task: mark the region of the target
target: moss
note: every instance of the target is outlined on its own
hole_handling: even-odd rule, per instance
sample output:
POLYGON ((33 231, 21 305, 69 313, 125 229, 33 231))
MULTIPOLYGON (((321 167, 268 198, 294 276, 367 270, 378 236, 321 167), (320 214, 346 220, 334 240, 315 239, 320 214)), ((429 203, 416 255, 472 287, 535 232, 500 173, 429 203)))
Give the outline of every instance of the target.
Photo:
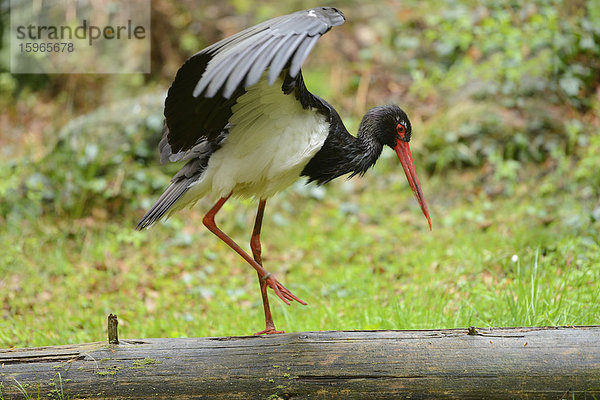
POLYGON ((161 362, 162 361, 158 360, 146 357, 147 358, 145 358, 141 360, 137 360, 133 361, 133 366, 129 368, 143 368, 149 365, 156 364, 160 364, 161 362))
POLYGON ((97 374, 101 376, 111 375, 115 375, 117 371, 115 370, 104 370, 100 371, 97 371, 97 374))
POLYGON ((115 375, 117 372, 118 371, 122 369, 122 367, 116 366, 111 366, 104 370, 98 371, 97 370, 97 374, 102 376, 111 375, 115 375))

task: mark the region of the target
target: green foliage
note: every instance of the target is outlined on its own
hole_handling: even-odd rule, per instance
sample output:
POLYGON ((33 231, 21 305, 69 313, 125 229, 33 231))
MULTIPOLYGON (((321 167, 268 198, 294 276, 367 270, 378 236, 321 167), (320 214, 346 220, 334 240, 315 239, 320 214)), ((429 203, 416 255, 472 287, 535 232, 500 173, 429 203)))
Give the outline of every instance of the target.
POLYGON ((430 171, 442 171, 450 167, 479 166, 493 161, 494 157, 499 156, 503 160, 533 161, 540 162, 555 149, 562 148, 565 141, 563 122, 551 115, 545 114, 542 109, 543 105, 530 103, 522 109, 502 109, 490 101, 480 101, 464 100, 448 107, 445 113, 434 116, 426 123, 427 140, 422 143, 426 168, 430 171))
POLYGON ((40 161, 23 160, 1 165, 0 172, 8 178, 0 183, 0 191, 9 201, 2 206, 2 216, 14 212, 29 212, 39 216, 45 212, 73 217, 78 217, 89 214, 96 206, 111 213, 117 213, 127 208, 140 206, 140 201, 148 192, 164 188, 168 183, 168 178, 159 168, 156 148, 162 127, 162 95, 152 95, 119 102, 85 115, 70 122, 59 133, 55 144, 40 161))
MULTIPOLYGON (((309 305, 286 307, 269 291, 277 327, 290 331, 338 329, 398 329, 493 326, 597 324, 600 319, 600 290, 596 283, 600 277, 600 219, 592 219, 597 201, 584 201, 559 186, 549 193, 546 183, 558 180, 556 176, 531 167, 514 189, 513 196, 486 195, 481 189, 487 185, 454 173, 423 180, 425 194, 430 202, 433 226, 431 233, 400 172, 335 184, 320 201, 291 190, 269 201, 262 238, 265 267, 309 305)), ((128 215, 118 220, 67 220, 46 216, 36 220, 8 221, 0 238, 0 265, 5 289, 0 292, 0 347, 45 345, 103 340, 107 313, 117 312, 121 337, 170 337, 250 334, 263 328, 262 309, 256 273, 201 225, 202 213, 208 204, 202 204, 199 211, 188 210, 150 231, 138 232, 132 229, 139 215, 128 215)), ((246 249, 256 204, 234 201, 227 203, 218 220, 222 228, 246 249)))
MULTIPOLYGON (((598 172, 600 149, 600 132, 597 132, 589 137, 589 142, 585 148, 583 155, 576 165, 575 176, 584 186, 583 190, 590 192, 591 195, 600 196, 600 174, 598 172)), ((600 214, 595 217, 600 219, 600 214)))
MULTIPOLYGON (((475 96, 487 96, 503 102, 509 101, 508 106, 519 106, 520 99, 535 96, 549 96, 550 100, 558 102, 566 95, 576 106, 589 105, 588 97, 599 84, 598 65, 600 61, 600 5, 595 0, 575 3, 558 0, 539 0, 527 3, 492 0, 477 3, 448 0, 439 12, 426 12, 412 24, 420 23, 414 37, 404 31, 397 32, 395 44, 399 51, 418 50, 416 57, 409 61, 410 66, 421 71, 421 76, 429 82, 429 87, 434 87, 437 95, 453 92, 461 88, 469 90, 475 96)), ((422 95, 422 88, 417 78, 410 89, 422 95)), ((450 102, 456 101, 451 97, 450 102)))
MULTIPOLYGON (((430 2, 403 24, 389 24, 398 27, 388 32, 389 38, 380 53, 402 54, 404 59, 402 74, 412 75, 410 92, 417 102, 436 102, 438 111, 424 123, 423 151, 429 170, 438 170, 453 166, 477 166, 487 162, 489 154, 501 154, 504 159, 539 162, 545 159, 558 147, 568 151, 574 149, 567 146, 570 120, 565 117, 566 105, 584 112, 594 105, 596 91, 600 84, 600 5, 597 1, 565 2, 558 0, 540 0, 525 3, 495 0, 477 2, 448 0, 443 4, 430 2)), ((580 128, 586 136, 596 128, 584 126, 580 128)), ((393 56, 381 60, 396 62, 393 56)))
POLYGON ((555 38, 556 43, 555 52, 558 59, 556 74, 560 88, 574 106, 588 108, 592 105, 590 100, 600 82, 600 3, 596 1, 586 1, 583 6, 578 7, 574 5, 568 6, 572 18, 560 20, 561 26, 560 33, 555 38))
MULTIPOLYGON (((318 43, 305 76, 310 88, 340 109, 349 127, 358 125, 363 105, 397 102, 410 113, 414 130, 412 147, 435 229, 430 233, 390 151, 365 178, 320 187, 299 185, 269 201, 263 237, 266 267, 310 306, 281 307, 271 295, 277 326, 288 330, 422 328, 515 325, 597 324, 600 319, 598 282, 600 259, 600 176, 597 172, 600 149, 599 118, 600 2, 539 0, 525 3, 509 0, 411 1, 339 4, 349 21, 318 43)), ((245 0, 203 2, 201 7, 172 0, 156 0, 153 43, 153 75, 147 77, 13 76, 0 73, 0 91, 7 110, 2 121, 29 128, 39 123, 38 106, 54 107, 53 114, 80 115, 40 141, 31 159, 3 145, 0 179, 0 347, 100 341, 107 313, 118 312, 124 337, 248 334, 261 328, 262 311, 255 274, 202 226, 202 213, 209 205, 201 202, 199 211, 185 211, 150 232, 132 230, 142 212, 166 185, 178 165, 160 166, 156 149, 162 126, 162 93, 123 100, 143 85, 166 87, 184 58, 227 33, 275 15, 318 4, 266 2, 256 6, 245 0), (106 101, 106 106, 83 113, 106 101)), ((219 224, 243 246, 256 208, 247 201, 226 203, 219 224)))
MULTIPOLYGON (((352 66, 360 71, 373 69, 373 65, 387 72, 386 81, 398 82, 406 86, 401 105, 417 117, 415 152, 430 174, 456 168, 488 165, 502 170, 504 160, 523 162, 542 162, 550 158, 580 156, 590 135, 597 130, 598 121, 584 116, 594 110, 600 79, 600 4, 596 1, 567 2, 559 0, 537 0, 525 3, 503 0, 469 1, 448 0, 444 2, 408 2, 391 13, 386 2, 375 3, 362 13, 362 7, 354 4, 347 10, 349 31, 371 29, 370 34, 381 39, 358 51, 358 60, 352 66)), ((137 207, 146 193, 154 193, 167 183, 170 170, 157 166, 155 145, 161 122, 161 96, 148 96, 102 108, 74 120, 61 130, 56 144, 40 162, 24 161, 0 166, 0 191, 8 201, 0 205, 0 216, 14 210, 31 215, 38 215, 44 211, 75 216, 87 215, 97 206, 119 213, 125 205, 137 207)), ((254 7, 247 1, 239 0, 227 5, 204 7, 184 12, 179 4, 166 0, 159 9, 173 12, 170 29, 181 30, 181 40, 177 42, 178 52, 188 55, 219 38, 217 17, 222 14, 246 15, 236 22, 244 26, 290 10, 274 2, 254 7)), ((306 76, 319 94, 338 105, 344 94, 331 91, 331 65, 314 62, 306 76)), ((17 90, 15 79, 0 76, 0 86, 6 94, 17 90)), ((361 79, 359 74, 350 83, 354 95, 361 79)), ((594 180, 594 176, 582 170, 578 176, 594 180)), ((299 3, 286 6, 297 8, 309 5, 299 3)), ((358 118, 352 114, 347 120, 351 122, 358 118)), ((344 36, 343 27, 335 35, 344 36)), ((588 157, 580 166, 591 163, 588 157)))

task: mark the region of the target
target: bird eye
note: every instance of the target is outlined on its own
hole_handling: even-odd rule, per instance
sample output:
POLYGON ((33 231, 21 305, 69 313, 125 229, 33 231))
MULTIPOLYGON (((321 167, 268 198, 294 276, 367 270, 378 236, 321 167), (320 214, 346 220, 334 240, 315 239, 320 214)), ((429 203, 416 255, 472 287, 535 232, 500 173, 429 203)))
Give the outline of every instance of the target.
POLYGON ((399 123, 397 125, 397 132, 401 139, 404 139, 406 131, 405 130, 405 126, 399 123))

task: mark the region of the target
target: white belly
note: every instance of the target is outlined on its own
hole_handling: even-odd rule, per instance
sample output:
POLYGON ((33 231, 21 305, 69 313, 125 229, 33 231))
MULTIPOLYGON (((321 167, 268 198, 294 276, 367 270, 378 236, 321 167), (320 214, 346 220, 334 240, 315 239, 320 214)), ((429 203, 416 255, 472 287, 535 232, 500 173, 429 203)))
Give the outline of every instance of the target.
POLYGON ((209 193, 221 198, 231 193, 235 196, 246 197, 267 198, 291 185, 300 175, 303 168, 322 146, 329 132, 329 124, 324 116, 313 110, 304 110, 293 94, 287 95, 283 94, 280 79, 270 86, 263 79, 249 89, 247 93, 240 97, 233 109, 233 114, 229 121, 232 127, 221 148, 211 156, 206 170, 200 180, 193 184, 188 193, 195 197, 209 193))

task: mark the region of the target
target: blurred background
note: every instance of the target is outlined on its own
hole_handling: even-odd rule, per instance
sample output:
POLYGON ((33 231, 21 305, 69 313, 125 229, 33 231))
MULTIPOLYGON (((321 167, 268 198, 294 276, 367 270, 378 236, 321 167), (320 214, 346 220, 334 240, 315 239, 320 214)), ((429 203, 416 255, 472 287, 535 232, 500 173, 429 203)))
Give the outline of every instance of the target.
MULTIPOLYGON (((334 5, 343 11, 348 22, 323 36, 303 67, 307 88, 335 106, 352 133, 369 107, 384 103, 397 103, 408 113, 413 125, 412 151, 434 225, 430 233, 392 151, 388 151, 365 177, 336 181, 321 188, 301 182, 268 202, 263 237, 264 265, 309 306, 286 306, 271 295, 277 327, 289 331, 357 329, 444 328, 473 326, 566 325, 600 324, 600 161, 600 3, 596 0, 483 0, 341 2, 218 0, 152 0, 152 73, 145 75, 12 75, 10 70, 6 39, 9 26, 8 1, 1 2, 0 112, 0 347, 44 345, 104 340, 106 315, 118 313, 122 338, 241 335, 264 329, 260 296, 254 272, 201 225, 209 204, 202 202, 148 231, 136 232, 135 225, 181 165, 159 165, 158 153, 164 96, 180 64, 203 47, 265 19, 318 5, 334 5)), ((239 200, 228 202, 218 221, 241 245, 248 241, 257 203, 239 200)))

